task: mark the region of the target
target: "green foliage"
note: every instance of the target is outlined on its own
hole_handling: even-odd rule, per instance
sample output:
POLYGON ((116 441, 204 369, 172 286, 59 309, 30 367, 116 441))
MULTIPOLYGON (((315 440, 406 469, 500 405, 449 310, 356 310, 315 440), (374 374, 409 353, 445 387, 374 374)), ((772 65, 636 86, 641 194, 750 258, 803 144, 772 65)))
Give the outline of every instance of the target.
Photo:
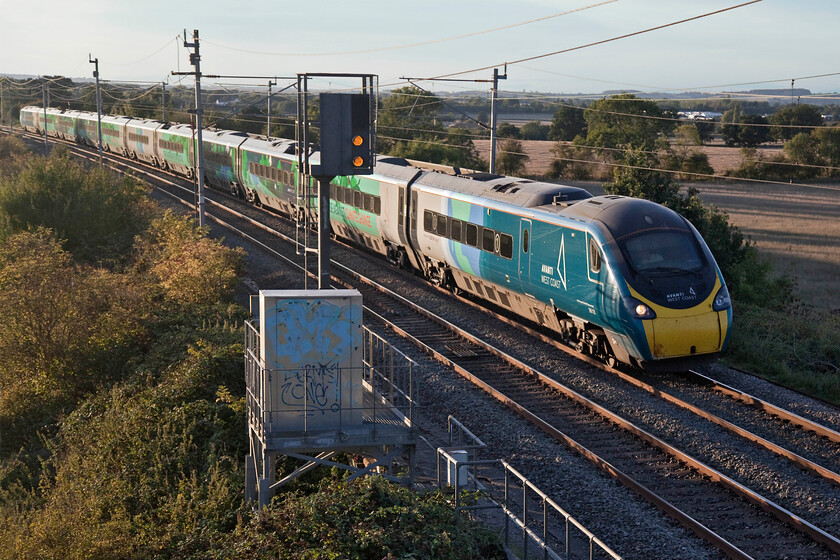
POLYGON ((505 175, 520 176, 525 170, 525 162, 530 158, 524 153, 524 149, 520 140, 512 139, 506 139, 499 142, 496 166, 497 173, 505 175))
POLYGON ((771 140, 770 130, 767 119, 760 115, 748 114, 742 114, 738 107, 723 114, 722 120, 721 133, 726 145, 733 146, 753 147, 771 140))
POLYGON ((732 340, 726 358, 726 362, 751 371, 760 372, 760 376, 840 405, 840 314, 806 305, 789 299, 776 299, 778 295, 770 293, 762 296, 761 303, 745 304, 735 301, 735 324, 732 331, 732 340))
POLYGON ((116 261, 127 254, 135 236, 145 224, 141 201, 147 187, 129 177, 119 179, 110 172, 97 167, 89 168, 71 159, 65 151, 57 149, 49 158, 32 158, 19 173, 0 177, 0 241, 17 232, 29 230, 42 226, 53 230, 57 238, 64 240, 64 246, 78 261, 93 263, 116 261))
POLYGON ((377 148, 379 152, 394 156, 447 165, 477 169, 485 165, 474 146, 470 134, 463 130, 457 129, 445 131, 439 119, 439 115, 443 104, 434 94, 413 86, 407 86, 393 91, 388 97, 383 100, 378 119, 377 148))
POLYGON ((586 145, 602 147, 624 147, 633 146, 643 149, 654 149, 657 138, 663 134, 667 134, 673 126, 672 121, 664 118, 661 110, 656 102, 640 99, 631 94, 622 94, 595 101, 584 113, 587 126, 586 145))
POLYGON ((521 138, 525 140, 547 140, 550 126, 541 124, 539 121, 532 121, 524 124, 520 129, 521 138))
POLYGON ((306 559, 323 558, 350 558, 362 560, 374 560, 404 558, 433 558, 441 560, 471 559, 475 558, 502 559, 506 557, 497 537, 488 530, 465 519, 456 527, 451 503, 439 493, 418 494, 389 483, 378 477, 369 477, 348 483, 340 478, 326 479, 318 493, 311 494, 291 493, 279 496, 251 522, 239 529, 234 537, 218 543, 213 549, 197 553, 196 560, 254 560, 266 558, 306 559))
POLYGON ((0 136, 0 173, 7 173, 12 160, 29 153, 29 150, 20 138, 13 136, 5 136, 0 136))
POLYGON ((585 135, 587 123, 584 117, 584 112, 583 108, 575 107, 564 105, 559 108, 554 114, 549 129, 548 136, 548 140, 570 141, 579 135, 585 135))
POLYGON ((819 107, 807 104, 791 104, 783 107, 770 116, 769 122, 774 125, 771 129, 771 134, 773 138, 783 140, 789 140, 798 134, 803 133, 808 134, 814 129, 811 127, 820 127, 823 123, 821 113, 819 107))
POLYGON ((589 162, 593 161, 595 157, 591 149, 585 148, 580 148, 573 145, 560 142, 556 142, 551 151, 554 157, 550 165, 548 173, 549 177, 556 178, 563 178, 584 180, 591 179, 596 173, 595 164, 589 162))
POLYGON ((9 504, 0 504, 0 541, 11 557, 46 558, 45 553, 60 551, 65 558, 146 558, 160 555, 170 557, 184 546, 191 546, 233 529, 243 513, 241 459, 245 451, 243 398, 232 398, 225 387, 232 386, 242 395, 240 334, 236 330, 198 327, 183 322, 180 329, 168 332, 186 352, 150 356, 152 364, 168 363, 163 375, 144 369, 142 362, 134 379, 87 399, 61 423, 59 433, 51 445, 52 455, 47 465, 54 476, 42 478, 38 491, 40 502, 22 515, 9 504))
POLYGON ((138 331, 142 313, 143 292, 129 280, 107 271, 77 266, 48 230, 38 229, 9 236, 0 247, 0 290, 5 295, 0 300, 0 400, 0 423, 4 425, 3 452, 18 445, 37 443, 37 429, 51 424, 53 415, 96 386, 112 377, 111 365, 128 357, 133 347, 131 339, 138 331))
POLYGON ((138 267, 141 272, 150 275, 164 297, 168 300, 180 305, 205 305, 231 296, 244 265, 244 253, 241 248, 231 249, 224 247, 221 242, 208 238, 205 231, 196 228, 194 221, 167 212, 164 216, 152 222, 147 233, 138 239, 138 267))
POLYGON ((497 126, 496 134, 498 138, 506 138, 521 139, 520 129, 514 125, 510 123, 504 122, 497 126))

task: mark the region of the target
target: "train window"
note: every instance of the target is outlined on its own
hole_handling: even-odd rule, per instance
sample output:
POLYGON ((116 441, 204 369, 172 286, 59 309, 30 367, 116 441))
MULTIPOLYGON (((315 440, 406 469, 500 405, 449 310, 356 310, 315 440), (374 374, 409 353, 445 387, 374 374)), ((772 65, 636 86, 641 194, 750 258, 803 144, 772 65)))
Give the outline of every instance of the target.
POLYGON ((381 214, 381 198, 379 197, 374 197, 374 208, 373 212, 377 216, 381 214))
POLYGON ((463 222, 454 218, 450 220, 450 238, 455 241, 461 242, 462 238, 462 230, 463 222))
POLYGON ((466 226, 466 243, 473 247, 478 247, 478 228, 475 224, 467 223, 466 226))
POLYGON ((442 237, 447 237, 448 223, 448 218, 443 215, 437 215, 436 234, 442 237))
POLYGON ((511 259, 513 255, 513 239, 511 235, 505 234, 501 234, 500 239, 499 252, 502 257, 509 259, 511 259))
POLYGON ((590 268, 591 272, 596 273, 600 272, 601 268, 601 255, 596 242, 594 238, 590 238, 589 243, 589 258, 590 268))
POLYGON ((482 232, 482 250, 493 253, 495 249, 495 231, 489 228, 484 228, 482 232))
POLYGON ((362 195, 361 191, 353 190, 353 205, 357 208, 361 208, 362 206, 362 195))
POLYGON ((433 226, 434 216, 432 212, 428 210, 424 210, 424 230, 427 232, 434 232, 433 226))
POLYGON ((527 253, 529 249, 529 230, 525 229, 523 232, 523 234, 522 249, 523 253, 527 253))
POLYGON ((372 212, 373 208, 373 196, 367 193, 363 193, 363 200, 364 210, 370 212, 372 212))
POLYGON ((333 200, 337 200, 338 193, 338 189, 336 185, 334 184, 330 184, 330 199, 333 200))

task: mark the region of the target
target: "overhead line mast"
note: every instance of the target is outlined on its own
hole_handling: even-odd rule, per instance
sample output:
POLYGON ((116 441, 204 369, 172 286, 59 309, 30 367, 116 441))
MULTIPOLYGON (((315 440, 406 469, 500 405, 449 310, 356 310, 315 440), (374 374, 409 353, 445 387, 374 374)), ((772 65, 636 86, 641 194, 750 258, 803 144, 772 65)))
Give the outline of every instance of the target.
POLYGON ((186 30, 184 30, 184 42, 183 44, 185 48, 194 48, 194 52, 190 54, 190 62, 195 68, 195 72, 177 72, 173 71, 171 75, 193 75, 195 78, 195 86, 196 108, 193 112, 196 116, 196 142, 194 147, 197 166, 197 202, 198 224, 200 228, 205 225, 205 199, 204 190, 205 170, 203 154, 202 121, 202 107, 200 81, 201 75, 200 67, 199 34, 197 29, 193 31, 193 43, 188 43, 186 37, 187 37, 186 30))

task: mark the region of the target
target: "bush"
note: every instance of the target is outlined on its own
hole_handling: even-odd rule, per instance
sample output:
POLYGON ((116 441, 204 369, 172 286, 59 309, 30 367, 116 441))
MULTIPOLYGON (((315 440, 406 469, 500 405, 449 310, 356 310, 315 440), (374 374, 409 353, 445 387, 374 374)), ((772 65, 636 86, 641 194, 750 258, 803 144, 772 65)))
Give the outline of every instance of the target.
POLYGON ((0 247, 0 288, 5 296, 0 299, 0 400, 0 422, 4 427, 3 448, 37 442, 37 430, 52 423, 54 415, 97 385, 111 379, 118 364, 132 353, 132 339, 141 328, 143 293, 130 281, 107 271, 78 266, 48 230, 40 228, 33 232, 11 235, 0 247))
POLYGON ((169 301, 184 306, 209 304, 231 296, 244 266, 244 253, 241 248, 231 249, 224 247, 220 242, 206 237, 206 231, 196 228, 194 220, 181 217, 168 212, 163 217, 153 221, 145 234, 138 239, 138 269, 151 277, 150 283, 169 301))
POLYGON ((288 493, 279 496, 250 523, 240 528, 234 537, 218 543, 214 549, 195 555, 196 560, 254 560, 269 557, 293 559, 330 558, 345 558, 377 560, 403 558, 433 558, 443 560, 483 558, 507 558, 498 538, 487 529, 465 520, 456 527, 451 503, 439 493, 418 494, 387 482, 378 477, 368 477, 349 483, 340 478, 324 479, 319 492, 307 495, 300 493, 288 493))
POLYGON ((99 167, 88 168, 70 158, 66 152, 58 149, 48 158, 30 158, 19 173, 0 177, 0 241, 17 232, 29 230, 40 226, 53 230, 57 238, 64 241, 64 247, 78 262, 107 263, 125 258, 136 234, 145 226, 143 219, 147 213, 142 209, 146 187, 129 177, 119 178, 99 167))

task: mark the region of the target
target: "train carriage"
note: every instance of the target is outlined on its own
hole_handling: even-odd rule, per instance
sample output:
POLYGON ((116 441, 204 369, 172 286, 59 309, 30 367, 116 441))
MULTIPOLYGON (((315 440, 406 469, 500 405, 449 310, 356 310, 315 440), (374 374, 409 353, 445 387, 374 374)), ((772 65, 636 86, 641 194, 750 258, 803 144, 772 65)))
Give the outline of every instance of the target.
POLYGON ((94 147, 99 147, 98 116, 96 113, 86 112, 78 112, 76 119, 76 141, 94 147))
POLYGON ((195 136, 193 127, 185 124, 159 127, 156 131, 156 139, 157 157, 160 162, 164 162, 163 167, 186 176, 192 178, 195 165, 195 136))
POLYGON ((70 141, 76 141, 78 136, 76 130, 79 111, 63 110, 55 113, 55 127, 57 136, 70 141))
POLYGON ((374 175, 366 176, 337 177, 332 181, 330 197, 330 209, 331 229, 336 235, 367 247, 385 256, 394 264, 405 267, 410 266, 420 269, 420 264, 415 255, 408 250, 409 224, 406 201, 409 185, 420 174, 419 170, 410 166, 403 158, 377 157, 374 175))
POLYGON ((156 133, 157 129, 165 125, 162 121, 147 119, 133 118, 127 122, 125 131, 127 154, 130 157, 155 166, 159 166, 158 153, 156 142, 157 135, 156 133))
POLYGON ((20 122, 24 129, 33 133, 39 133, 43 132, 43 109, 35 106, 27 106, 20 109, 20 122))
POLYGON ((249 137, 239 146, 241 188, 246 199, 292 216, 296 215, 297 201, 296 189, 297 159, 295 153, 295 141, 271 139, 263 137, 249 137))
POLYGON ((211 130, 203 130, 203 152, 205 167, 205 180, 208 185, 223 190, 229 191, 236 195, 240 194, 239 146, 248 138, 248 133, 226 130, 211 130))
POLYGON ((102 135, 103 150, 123 155, 124 156, 128 154, 126 131, 126 125, 131 119, 127 117, 106 115, 103 115, 101 119, 102 135))

